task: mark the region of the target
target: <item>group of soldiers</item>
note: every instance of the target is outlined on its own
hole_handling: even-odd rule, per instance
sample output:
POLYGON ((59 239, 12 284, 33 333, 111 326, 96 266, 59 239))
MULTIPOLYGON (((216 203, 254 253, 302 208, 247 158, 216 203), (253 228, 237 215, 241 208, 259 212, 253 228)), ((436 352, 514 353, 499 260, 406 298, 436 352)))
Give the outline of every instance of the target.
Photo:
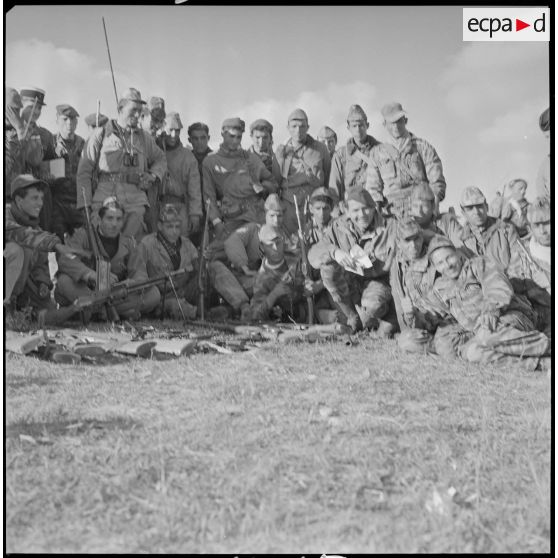
MULTIPOLYGON (((122 319, 159 318, 192 319, 207 311, 209 319, 251 322, 274 320, 347 324, 353 332, 368 330, 374 335, 397 338, 402 350, 481 362, 511 363, 522 359, 528 368, 548 366, 551 334, 550 173, 542 171, 543 188, 532 204, 525 199, 527 184, 523 179, 512 180, 489 206, 481 189, 470 185, 460 194, 461 220, 454 212, 440 213, 439 206, 447 190, 442 164, 434 146, 407 129, 408 116, 399 102, 382 106, 383 124, 392 141, 382 143, 369 134, 368 117, 360 105, 350 105, 347 116, 348 142, 337 148, 337 134, 325 125, 313 139, 306 112, 298 107, 287 118, 288 141, 273 148, 273 125, 262 117, 250 125, 251 148, 241 148, 246 123, 238 117, 224 119, 221 129, 222 142, 216 152, 209 149, 209 127, 197 121, 187 128, 189 148, 181 140, 183 126, 179 113, 166 111, 163 98, 143 100, 138 89, 130 88, 121 93, 114 120, 96 112, 85 117, 90 136, 85 140, 75 133, 79 113, 68 103, 56 106, 58 131, 53 134, 38 124, 46 93, 35 86, 21 89, 6 88, 5 125, 5 308, 10 311, 30 306, 52 323, 61 323, 78 312, 74 301, 99 289, 95 252, 110 262, 110 285, 132 284, 184 269, 180 280, 151 285, 116 302, 116 311, 122 319), (54 279, 49 274, 48 252, 55 252, 58 268, 54 279), (64 170, 55 172, 57 159, 64 170)), ((106 307, 91 307, 87 319, 107 319, 106 307)), ((541 130, 549 135, 550 117, 548 108, 540 117, 541 130)))

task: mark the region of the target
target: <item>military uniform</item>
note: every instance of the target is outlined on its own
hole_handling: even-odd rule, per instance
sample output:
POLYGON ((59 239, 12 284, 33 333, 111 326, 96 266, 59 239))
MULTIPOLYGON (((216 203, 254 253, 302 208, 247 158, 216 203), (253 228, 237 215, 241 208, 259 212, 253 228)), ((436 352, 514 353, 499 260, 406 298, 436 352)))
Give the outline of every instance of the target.
POLYGON ((527 217, 527 211, 529 203, 525 198, 518 201, 512 198, 505 198, 502 194, 498 193, 496 198, 491 202, 489 209, 489 215, 504 222, 512 224, 516 229, 519 236, 522 237, 526 236, 529 232, 527 217))
MULTIPOLYGON (((458 279, 443 276, 437 279, 428 299, 441 313, 453 317, 457 323, 453 326, 438 329, 434 341, 437 353, 443 356, 460 356, 473 362, 498 362, 512 364, 522 357, 540 357, 546 355, 550 344, 548 337, 536 330, 533 321, 535 315, 531 306, 514 295, 512 285, 503 271, 486 257, 477 257, 464 261, 458 279), (497 325, 492 332, 479 326, 479 319, 484 312, 497 317, 497 325)), ((429 256, 438 248, 452 246, 448 240, 437 236, 429 245, 429 256)), ((536 365, 532 360, 529 364, 536 365)))
POLYGON ((5 203, 9 201, 10 195, 10 187, 11 183, 16 177, 24 172, 24 166, 22 150, 24 138, 25 127, 20 114, 22 103, 19 93, 13 88, 5 86, 5 120, 4 133, 5 137, 4 166, 5 187, 4 192, 4 197, 5 203))

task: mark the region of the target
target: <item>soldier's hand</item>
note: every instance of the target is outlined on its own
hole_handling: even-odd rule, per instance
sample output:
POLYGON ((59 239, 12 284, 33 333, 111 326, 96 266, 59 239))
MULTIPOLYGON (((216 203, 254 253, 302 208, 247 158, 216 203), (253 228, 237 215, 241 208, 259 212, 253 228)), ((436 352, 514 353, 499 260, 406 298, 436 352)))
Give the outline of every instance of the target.
POLYGON ((40 283, 39 288, 39 297, 42 299, 48 298, 50 295, 50 290, 48 285, 44 283, 40 283))
POLYGON ((258 272, 254 270, 249 269, 247 265, 243 265, 241 269, 242 269, 243 273, 248 276, 256 276, 258 272))
POLYGON ((70 258, 75 258, 75 254, 73 250, 68 246, 64 244, 60 243, 55 246, 55 252, 61 256, 66 256, 70 258))
POLYGON ((84 280, 89 288, 94 289, 97 281, 96 272, 92 270, 91 270, 85 275, 84 280))
POLYGON ((226 231, 224 224, 221 222, 214 224, 215 235, 216 239, 221 240, 225 239, 226 231))
POLYGON ((340 265, 344 267, 354 267, 353 259, 350 254, 345 251, 341 249, 337 248, 334 252, 334 258, 336 262, 340 265))
POLYGON ((314 281, 309 278, 305 278, 304 285, 304 294, 306 297, 315 295, 321 291, 323 287, 323 283, 320 281, 314 281))
POLYGON ((201 220, 200 216, 196 215, 194 215, 190 217, 190 223, 189 227, 190 233, 196 233, 200 230, 201 220))
POLYGON ((119 282, 118 276, 115 274, 111 272, 110 275, 109 280, 111 285, 113 285, 119 282))

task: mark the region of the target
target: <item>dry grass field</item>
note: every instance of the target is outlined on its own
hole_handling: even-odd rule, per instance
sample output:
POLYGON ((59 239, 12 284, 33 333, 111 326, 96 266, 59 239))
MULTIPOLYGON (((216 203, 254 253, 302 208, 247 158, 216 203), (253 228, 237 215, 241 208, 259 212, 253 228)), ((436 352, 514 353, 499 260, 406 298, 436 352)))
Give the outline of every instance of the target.
POLYGON ((171 360, 132 359, 110 366, 60 365, 7 353, 5 360, 5 495, 7 552, 58 553, 281 553, 550 552, 550 486, 551 426, 550 381, 546 374, 443 361, 433 356, 404 355, 393 342, 362 337, 354 347, 335 342, 285 346, 270 343, 255 351, 224 354, 198 354, 171 360))

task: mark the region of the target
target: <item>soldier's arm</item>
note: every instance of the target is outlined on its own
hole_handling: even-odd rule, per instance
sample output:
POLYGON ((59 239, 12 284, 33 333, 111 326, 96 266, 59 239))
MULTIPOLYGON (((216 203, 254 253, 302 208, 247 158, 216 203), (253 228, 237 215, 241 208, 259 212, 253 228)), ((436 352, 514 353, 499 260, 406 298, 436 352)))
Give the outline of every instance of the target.
POLYGON ((76 178, 76 208, 84 208, 83 190, 85 190, 85 196, 87 200, 87 205, 91 205, 93 193, 92 188, 92 178, 96 168, 101 149, 105 131, 103 127, 99 127, 87 140, 83 148, 81 157, 79 161, 76 178))
POLYGON ((57 245, 63 244, 57 235, 38 229, 20 224, 11 217, 9 207, 6 207, 5 215, 4 236, 6 242, 14 242, 22 246, 45 252, 51 252, 55 251, 57 245))
POLYGON ((143 281, 148 279, 149 277, 147 270, 146 261, 144 256, 144 252, 140 249, 133 238, 129 238, 129 248, 130 252, 127 264, 127 278, 132 283, 143 281))
POLYGON ((227 257, 233 266, 240 270, 249 265, 249 258, 247 248, 251 240, 253 235, 258 233, 259 227, 254 223, 250 223, 240 227, 231 234, 224 242, 224 249, 227 257))
MULTIPOLYGON (((57 256, 58 270, 70 276, 76 282, 85 280, 86 277, 93 269, 94 264, 92 254, 90 258, 86 258, 83 256, 79 257, 72 255, 61 254, 57 256)), ((78 228, 72 236, 66 239, 66 245, 70 248, 78 249, 84 252, 90 251, 91 249, 87 232, 85 228, 78 228)))
POLYGON ((443 173, 442 163, 434 147, 425 140, 417 140, 417 148, 423 160, 429 185, 440 202, 445 198, 446 186, 446 182, 443 173))
POLYGON ((345 198, 344 169, 343 163, 340 150, 334 154, 331 165, 329 184, 329 188, 330 188, 337 192, 339 201, 343 201, 345 198))
POLYGON ((161 182, 167 170, 167 164, 165 154, 157 145, 153 137, 149 134, 145 133, 147 162, 149 172, 153 173, 161 182))
POLYGON ((322 239, 310 248, 307 255, 308 261, 313 268, 318 269, 324 265, 331 263, 335 261, 334 255, 336 250, 340 249, 338 242, 337 243, 331 226, 322 239))
POLYGON ((484 297, 483 303, 482 312, 500 311, 509 305, 513 294, 513 288, 511 283, 502 268, 485 257, 479 257, 471 261, 471 268, 474 274, 478 279, 480 283, 484 297))
POLYGON ((277 192, 279 188, 279 184, 272 172, 268 171, 262 161, 255 154, 251 153, 248 155, 251 159, 251 164, 253 164, 255 169, 256 177, 259 182, 266 190, 268 194, 277 192))

